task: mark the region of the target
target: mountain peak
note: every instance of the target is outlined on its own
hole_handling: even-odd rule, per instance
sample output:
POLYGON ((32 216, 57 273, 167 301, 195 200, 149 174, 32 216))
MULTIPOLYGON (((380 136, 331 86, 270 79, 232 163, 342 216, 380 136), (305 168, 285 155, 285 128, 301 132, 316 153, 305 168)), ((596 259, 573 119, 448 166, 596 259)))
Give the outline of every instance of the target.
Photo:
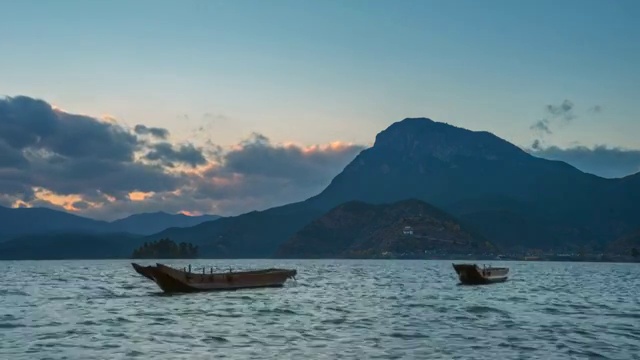
POLYGON ((391 125, 376 136, 374 148, 405 154, 407 156, 418 156, 429 155, 444 161, 448 161, 455 156, 480 157, 491 160, 503 159, 510 157, 527 155, 523 150, 491 133, 483 131, 473 131, 423 117, 421 118, 406 118, 391 125))
POLYGON ((424 118, 408 118, 394 123, 377 135, 373 148, 395 153, 401 153, 409 157, 429 155, 444 161, 450 161, 454 156, 478 157, 490 160, 494 160, 518 157, 527 155, 522 149, 486 131, 473 131, 461 128, 445 123, 436 121, 424 118))

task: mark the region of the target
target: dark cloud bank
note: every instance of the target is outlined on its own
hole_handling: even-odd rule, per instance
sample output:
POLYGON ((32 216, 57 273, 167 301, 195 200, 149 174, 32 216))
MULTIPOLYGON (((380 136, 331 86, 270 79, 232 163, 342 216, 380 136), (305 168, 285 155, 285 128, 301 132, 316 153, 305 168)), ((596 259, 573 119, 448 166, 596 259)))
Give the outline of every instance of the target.
POLYGON ((338 143, 325 146, 307 147, 272 144, 267 137, 256 133, 227 152, 210 142, 204 149, 189 143, 172 143, 168 130, 140 124, 131 129, 117 123, 104 121, 88 116, 72 114, 55 109, 44 101, 23 96, 0 98, 0 205, 9 206, 20 204, 58 208, 63 207, 87 216, 111 219, 137 212, 163 210, 171 212, 182 211, 227 214, 233 214, 299 200, 319 192, 364 147, 338 143), (145 201, 134 201, 130 193, 144 193, 145 201))

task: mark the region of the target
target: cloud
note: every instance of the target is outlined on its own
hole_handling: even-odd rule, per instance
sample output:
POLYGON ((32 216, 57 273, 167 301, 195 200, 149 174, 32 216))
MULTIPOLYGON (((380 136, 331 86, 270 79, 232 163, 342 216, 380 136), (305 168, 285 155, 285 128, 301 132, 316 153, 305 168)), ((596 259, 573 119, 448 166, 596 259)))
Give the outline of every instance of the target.
POLYGON ((219 152, 218 160, 208 159, 209 163, 200 170, 181 176, 184 181, 174 191, 154 192, 141 201, 132 201, 125 199, 111 203, 105 207, 86 209, 83 213, 90 216, 101 218, 122 217, 132 213, 162 210, 169 212, 185 211, 198 213, 237 214, 253 210, 259 210, 305 199, 320 192, 364 147, 359 145, 346 144, 338 142, 326 145, 306 146, 291 144, 273 144, 263 134, 253 134, 229 150, 219 152))
POLYGON ((21 151, 10 146, 4 140, 0 140, 0 169, 5 168, 15 168, 13 167, 21 168, 27 166, 28 162, 21 151))
POLYGON ((542 146, 541 141, 537 139, 535 139, 531 147, 534 150, 540 150, 542 146))
POLYGON ((54 109, 46 102, 22 96, 19 97, 0 99, 0 140, 7 146, 17 151, 31 150, 77 158, 108 159, 118 161, 124 161, 131 160, 138 144, 136 136, 114 123, 103 122, 87 116, 70 114, 54 109))
POLYGON ((552 134, 552 132, 550 128, 549 127, 549 123, 548 119, 543 119, 531 125, 530 129, 535 131, 539 133, 540 134, 552 134))
POLYGON ((312 185, 317 184, 323 184, 331 180, 326 177, 332 177, 338 174, 364 147, 359 145, 346 144, 338 142, 323 146, 304 147, 293 144, 274 146, 266 136, 254 133, 250 138, 242 142, 240 148, 228 152, 225 156, 225 171, 246 175, 295 180, 301 183, 312 185))
POLYGON ((119 125, 115 119, 105 120, 85 115, 73 114, 54 107, 44 101, 23 96, 0 98, 0 204, 7 206, 46 206, 96 218, 111 219, 143 211, 158 211, 202 213, 235 214, 305 199, 319 192, 362 150, 363 146, 338 142, 322 145, 274 144, 265 135, 254 133, 236 145, 226 149, 207 141, 203 147, 197 147, 189 143, 177 143, 169 141, 169 131, 138 124, 132 129, 119 125))
POLYGON ((5 200, 10 198, 14 201, 27 201, 33 198, 33 189, 28 182, 28 175, 23 170, 8 168, 0 168, 0 194, 6 195, 5 200))
POLYGON ((167 139, 169 135, 169 131, 167 129, 154 127, 148 127, 144 125, 140 124, 139 124, 134 127, 134 132, 139 135, 150 135, 159 139, 167 139))
MULTIPOLYGON (((0 98, 0 180, 0 192, 6 202, 9 197, 15 201, 36 202, 35 188, 42 188, 61 196, 72 195, 87 196, 97 191, 116 199, 121 198, 131 191, 171 191, 187 180, 159 166, 136 160, 140 153, 148 150, 153 144, 138 138, 137 134, 113 122, 106 122, 92 117, 64 112, 43 101, 23 96, 0 98)), ((158 159, 165 161, 162 155, 158 159)))
POLYGON ((336 142, 324 145, 304 146, 293 144, 274 144, 264 135, 255 133, 222 155, 221 164, 210 167, 194 180, 192 196, 197 199, 202 198, 215 199, 226 203, 226 207, 235 207, 237 203, 246 208, 261 209, 305 199, 322 191, 339 172, 362 150, 365 146, 336 142))
POLYGON ((577 117, 573 114, 574 104, 570 101, 565 99, 560 105, 546 105, 545 109, 547 113, 553 117, 557 117, 567 121, 572 120, 577 117))
POLYGON ((43 101, 20 96, 18 97, 5 99, 0 101, 0 140, 2 140, 10 147, 14 149, 22 149, 28 146, 37 144, 40 140, 57 131, 58 126, 57 117, 51 106, 43 101))
POLYGON ((161 161, 165 166, 174 167, 174 163, 183 163, 195 167, 199 165, 203 165, 207 163, 207 158, 206 160, 201 149, 198 149, 191 144, 187 144, 176 147, 169 143, 165 142, 162 143, 151 145, 152 150, 145 155, 145 159, 152 161, 161 161))
POLYGON ((589 112, 594 113, 601 113, 603 111, 603 107, 600 105, 596 105, 589 108, 589 112))
POLYGON ((223 114, 218 114, 206 113, 202 115, 205 120, 213 120, 211 121, 220 120, 229 120, 229 117, 223 114))
POLYGON ((577 146, 569 148, 560 148, 556 146, 552 146, 544 148, 538 145, 537 149, 535 146, 529 152, 535 156, 552 160, 558 160, 566 162, 585 172, 608 178, 618 178, 640 172, 640 150, 628 149, 600 145, 593 147, 577 146))
MULTIPOLYGON (((535 140, 540 144, 541 139, 554 133, 556 127, 567 125, 573 120, 577 118, 577 116, 574 112, 575 107, 574 103, 567 99, 566 99, 561 103, 556 105, 554 104, 549 104, 544 107, 544 117, 530 126, 530 130, 534 132, 539 139, 535 140)), ((602 109, 598 106, 596 106, 598 111, 602 109)))
POLYGON ((116 198, 122 198, 132 191, 170 191, 186 181, 178 175, 170 172, 160 166, 155 166, 137 162, 120 162, 104 160, 92 160, 63 158, 59 161, 51 162, 40 158, 32 159, 29 171, 29 181, 31 185, 49 189, 59 194, 84 194, 97 190, 116 198))
POLYGON ((81 210, 86 209, 90 207, 90 203, 80 200, 82 201, 77 201, 72 203, 73 208, 79 209, 81 210))

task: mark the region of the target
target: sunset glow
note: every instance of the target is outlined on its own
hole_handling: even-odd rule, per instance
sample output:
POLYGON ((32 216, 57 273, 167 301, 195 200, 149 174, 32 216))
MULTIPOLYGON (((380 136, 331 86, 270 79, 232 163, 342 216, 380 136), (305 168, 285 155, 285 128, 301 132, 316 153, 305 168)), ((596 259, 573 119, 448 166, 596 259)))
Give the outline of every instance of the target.
MULTIPOLYGON (((60 207, 68 211, 75 212, 81 210, 73 206, 75 202, 83 201, 82 196, 74 194, 66 195, 62 195, 54 193, 46 189, 40 188, 35 188, 34 191, 36 199, 41 200, 60 207)), ((91 204, 90 201, 86 203, 91 204)))
POLYGON ((149 198, 154 195, 154 192, 141 192, 135 191, 137 192, 132 192, 128 194, 130 200, 133 201, 143 201, 149 198))
POLYGON ((25 202, 21 200, 15 200, 11 205, 12 208, 30 208, 33 206, 27 202, 25 202))
POLYGON ((115 116, 107 114, 103 114, 100 118, 102 121, 112 123, 117 123, 117 120, 115 116))
POLYGON ((333 151, 342 151, 354 145, 353 143, 348 143, 340 141, 334 141, 327 144, 317 145, 313 145, 301 148, 305 154, 309 154, 318 152, 333 151))

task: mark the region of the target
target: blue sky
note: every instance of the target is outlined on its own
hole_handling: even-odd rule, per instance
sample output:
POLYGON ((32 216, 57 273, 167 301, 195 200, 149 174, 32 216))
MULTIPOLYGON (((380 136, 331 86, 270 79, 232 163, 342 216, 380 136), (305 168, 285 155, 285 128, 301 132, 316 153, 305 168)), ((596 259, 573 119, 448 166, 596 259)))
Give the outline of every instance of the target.
POLYGON ((106 220, 142 211, 235 214, 296 201, 317 194, 365 146, 371 145, 377 133, 405 117, 426 117, 474 130, 487 130, 542 157, 567 161, 582 170, 606 177, 620 177, 640 171, 640 21, 640 1, 571 0, 555 1, 458 0, 448 1, 333 1, 244 1, 187 0, 81 1, 0 0, 0 95, 14 98, 0 98, 0 206, 48 206, 106 220), (65 160, 50 163, 49 153, 65 160), (31 144, 28 139, 45 139, 31 144))
POLYGON ((543 106, 569 100, 575 104, 576 120, 569 126, 560 127, 544 141, 559 146, 603 144, 638 148, 636 133, 640 133, 638 98, 640 91, 640 4, 636 1, 303 1, 41 1, 4 1, 0 45, 0 94, 13 96, 21 94, 41 98, 70 111, 94 115, 109 114, 130 125, 139 122, 171 129, 176 136, 186 137, 205 123, 211 139, 218 144, 233 144, 253 131, 264 133, 273 140, 314 144, 338 140, 368 144, 381 129, 405 117, 423 116, 473 129, 489 130, 519 145, 528 147, 536 136, 528 127, 545 116, 543 106), (602 113, 589 113, 589 107, 602 106, 602 113))

